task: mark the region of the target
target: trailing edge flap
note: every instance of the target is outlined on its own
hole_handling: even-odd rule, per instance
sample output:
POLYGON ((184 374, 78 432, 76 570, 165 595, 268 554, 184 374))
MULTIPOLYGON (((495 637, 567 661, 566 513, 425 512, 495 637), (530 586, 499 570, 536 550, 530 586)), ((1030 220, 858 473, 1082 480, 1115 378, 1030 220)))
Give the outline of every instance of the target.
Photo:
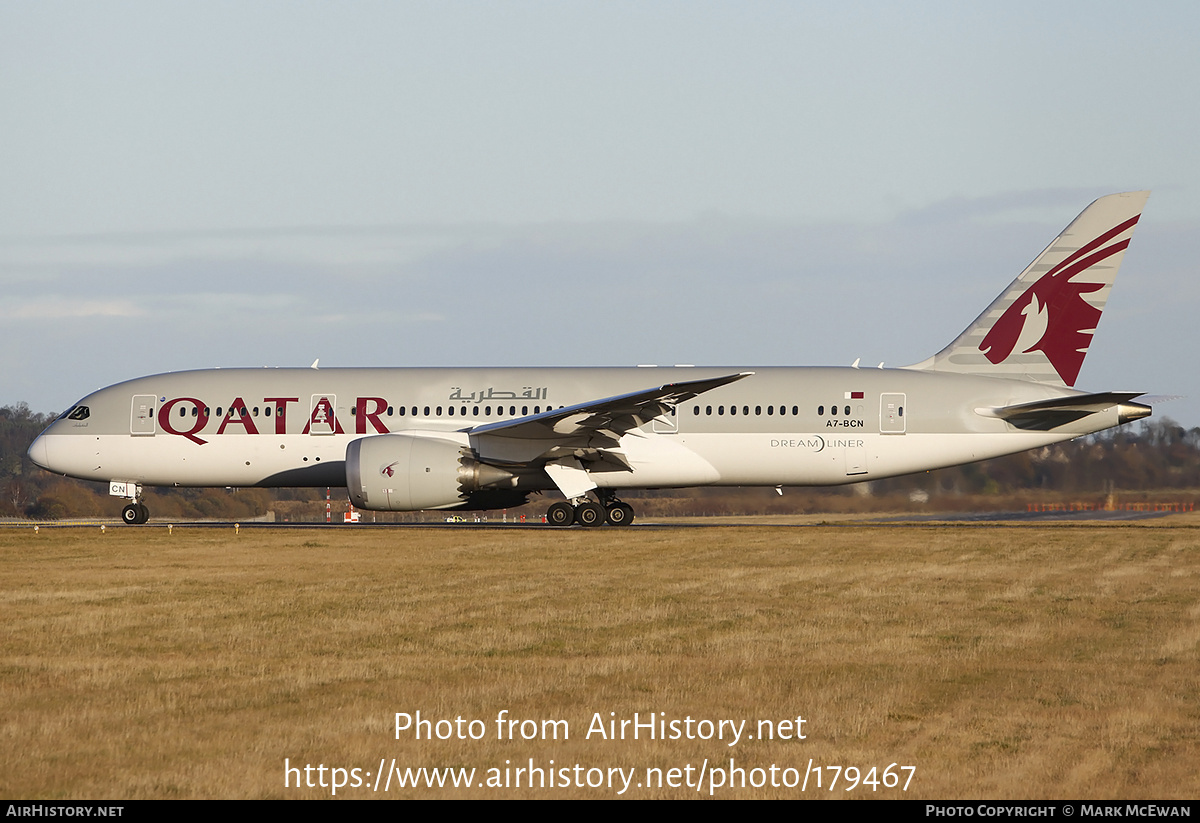
MULTIPOLYGON (((977 413, 983 416, 1002 419, 1018 428, 1029 430, 1047 431, 1109 408, 1126 404, 1143 394, 1139 392, 1105 392, 1060 397, 1003 407, 975 409, 977 413)), ((1134 414, 1129 419, 1136 419, 1144 414, 1134 414)), ((1137 404, 1133 404, 1134 409, 1145 408, 1137 404)))
POLYGON ((467 431, 472 437, 484 435, 498 437, 544 440, 562 440, 578 435, 586 435, 601 432, 611 435, 614 441, 623 434, 669 412, 677 404, 692 399, 700 394, 745 378, 754 372, 745 372, 721 377, 667 384, 655 388, 597 400, 545 412, 535 415, 473 427, 467 431))
POLYGON ((520 418, 477 426, 467 430, 473 446, 483 459, 511 463, 524 463, 573 454, 580 457, 588 454, 593 469, 605 468, 593 462, 598 458, 611 469, 629 470, 628 464, 617 449, 621 436, 668 412, 676 405, 706 392, 749 376, 752 371, 719 377, 667 384, 654 388, 592 401, 520 418))

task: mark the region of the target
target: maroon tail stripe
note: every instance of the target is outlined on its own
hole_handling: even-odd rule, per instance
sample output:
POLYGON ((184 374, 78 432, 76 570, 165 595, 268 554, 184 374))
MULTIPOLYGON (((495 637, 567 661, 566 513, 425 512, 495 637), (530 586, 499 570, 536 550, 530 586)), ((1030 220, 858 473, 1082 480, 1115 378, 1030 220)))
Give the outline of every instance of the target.
POLYGON ((1140 218, 1139 214, 1120 224, 1079 249, 1051 270, 1047 275, 1055 275, 1059 270, 1108 241, 1136 225, 1140 218))

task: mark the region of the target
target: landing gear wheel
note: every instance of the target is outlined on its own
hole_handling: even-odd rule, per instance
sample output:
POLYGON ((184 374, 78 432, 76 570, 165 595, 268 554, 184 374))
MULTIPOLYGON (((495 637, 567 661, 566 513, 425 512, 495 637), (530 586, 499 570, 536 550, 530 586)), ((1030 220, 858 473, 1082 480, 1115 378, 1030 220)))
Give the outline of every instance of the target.
POLYGON ((122 519, 124 523, 132 525, 144 523, 148 517, 148 512, 145 507, 140 504, 133 503, 124 507, 122 511, 122 519))
POLYGON ((145 524, 149 518, 149 512, 148 508, 145 504, 137 503, 138 507, 140 510, 140 518, 137 522, 140 524, 145 524))
POLYGON ((548 525, 559 526, 571 526, 575 521, 576 515, 575 510, 568 502, 560 502, 552 505, 549 509, 546 516, 548 525))
POLYGON ((576 510, 576 518, 577 522, 586 527, 601 526, 605 521, 605 513, 603 508, 599 504, 592 502, 586 502, 579 505, 576 510))
POLYGON ((634 512, 633 507, 626 503, 618 502, 608 507, 606 513, 606 519, 609 524, 615 526, 626 526, 633 522, 634 516, 634 512))

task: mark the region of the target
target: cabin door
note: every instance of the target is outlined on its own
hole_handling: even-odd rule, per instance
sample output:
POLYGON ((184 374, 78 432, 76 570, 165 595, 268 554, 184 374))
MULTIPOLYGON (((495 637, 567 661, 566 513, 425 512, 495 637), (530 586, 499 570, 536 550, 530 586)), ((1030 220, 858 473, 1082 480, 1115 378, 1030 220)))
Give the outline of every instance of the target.
POLYGON ((336 395, 321 395, 313 394, 311 398, 309 425, 309 433, 313 435, 328 435, 336 433, 337 423, 335 414, 336 404, 336 395))
POLYGON ((132 397, 131 416, 131 435, 155 435, 155 416, 156 396, 150 395, 138 395, 132 397))
POLYGON ((883 393, 880 400, 880 433, 885 434, 904 434, 906 430, 906 412, 905 405, 906 395, 902 393, 883 393))
POLYGON ((677 407, 671 407, 668 412, 653 419, 652 424, 652 430, 657 433, 676 433, 678 430, 678 422, 677 407))

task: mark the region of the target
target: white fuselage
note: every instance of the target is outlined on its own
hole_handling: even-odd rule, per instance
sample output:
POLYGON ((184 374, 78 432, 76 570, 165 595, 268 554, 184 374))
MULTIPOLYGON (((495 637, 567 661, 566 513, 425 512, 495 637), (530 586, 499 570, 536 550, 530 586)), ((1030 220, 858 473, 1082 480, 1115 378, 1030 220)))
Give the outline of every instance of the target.
MULTIPOLYGON (((669 383, 729 374, 730 369, 676 368, 541 368, 232 369, 168 373, 121 383, 89 395, 72 408, 88 410, 59 418, 38 439, 29 452, 39 466, 84 479, 178 486, 345 486, 345 455, 350 441, 385 433, 426 434, 478 448, 471 428, 669 383)), ((758 368, 746 379, 708 391, 619 437, 625 467, 597 467, 589 473, 597 488, 652 488, 712 485, 834 485, 893 476, 1009 454, 1117 425, 1116 407, 1051 431, 1025 431, 983 412, 993 408, 1079 393, 1030 381, 898 369, 758 368)), ((495 465, 530 463, 519 442, 511 456, 489 444, 479 456, 495 465)), ((554 488, 548 477, 541 488, 554 488)))

